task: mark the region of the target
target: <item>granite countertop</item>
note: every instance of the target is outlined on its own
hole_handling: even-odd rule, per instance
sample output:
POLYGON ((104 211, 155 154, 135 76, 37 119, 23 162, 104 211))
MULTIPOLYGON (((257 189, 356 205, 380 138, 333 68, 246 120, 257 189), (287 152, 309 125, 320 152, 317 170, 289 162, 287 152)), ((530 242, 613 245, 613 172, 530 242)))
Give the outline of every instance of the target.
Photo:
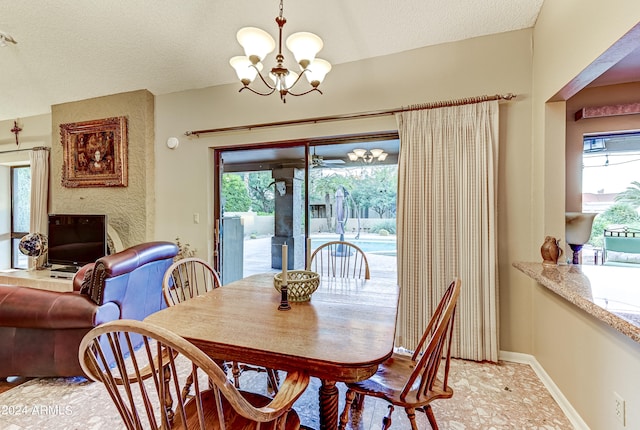
POLYGON ((546 266, 541 263, 515 262, 513 266, 547 288, 603 322, 639 343, 640 343, 640 270, 635 268, 581 265, 568 265, 546 266))

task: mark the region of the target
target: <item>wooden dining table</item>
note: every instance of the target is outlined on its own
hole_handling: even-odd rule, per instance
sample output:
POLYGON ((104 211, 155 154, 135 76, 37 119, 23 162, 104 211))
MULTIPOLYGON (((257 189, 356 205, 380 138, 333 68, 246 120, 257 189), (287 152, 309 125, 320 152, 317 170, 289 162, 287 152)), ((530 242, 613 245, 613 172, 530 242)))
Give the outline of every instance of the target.
POLYGON ((291 310, 278 310, 282 298, 273 285, 274 272, 251 276, 228 284, 195 298, 164 309, 147 317, 145 321, 164 327, 189 340, 212 358, 252 364, 285 371, 302 371, 321 380, 319 391, 320 407, 320 429, 336 429, 338 421, 338 393, 337 382, 354 382, 366 379, 375 373, 378 365, 393 353, 399 293, 396 283, 388 280, 344 280, 340 279, 322 280, 319 287, 308 302, 290 302, 291 310))

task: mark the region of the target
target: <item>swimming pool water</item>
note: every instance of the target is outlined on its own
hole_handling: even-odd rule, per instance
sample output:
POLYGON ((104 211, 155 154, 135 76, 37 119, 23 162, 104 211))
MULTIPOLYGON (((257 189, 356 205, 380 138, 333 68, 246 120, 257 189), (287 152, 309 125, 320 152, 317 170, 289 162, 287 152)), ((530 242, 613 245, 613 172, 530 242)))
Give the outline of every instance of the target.
MULTIPOLYGON (((374 253, 384 255, 396 255, 396 240, 389 240, 351 239, 345 238, 345 241, 352 243, 362 249, 366 253, 374 253)), ((312 249, 315 249, 322 244, 338 239, 312 239, 312 249)))

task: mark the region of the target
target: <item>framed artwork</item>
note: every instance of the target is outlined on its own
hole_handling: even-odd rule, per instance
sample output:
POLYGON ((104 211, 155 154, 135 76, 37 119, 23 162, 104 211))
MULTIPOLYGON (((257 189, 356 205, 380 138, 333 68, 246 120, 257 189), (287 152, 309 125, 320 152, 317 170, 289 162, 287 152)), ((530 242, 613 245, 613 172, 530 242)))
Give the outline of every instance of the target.
POLYGON ((124 187, 128 185, 127 146, 127 117, 114 117, 98 120, 64 124, 60 125, 61 140, 63 147, 63 162, 62 185, 69 188, 84 187, 124 187))

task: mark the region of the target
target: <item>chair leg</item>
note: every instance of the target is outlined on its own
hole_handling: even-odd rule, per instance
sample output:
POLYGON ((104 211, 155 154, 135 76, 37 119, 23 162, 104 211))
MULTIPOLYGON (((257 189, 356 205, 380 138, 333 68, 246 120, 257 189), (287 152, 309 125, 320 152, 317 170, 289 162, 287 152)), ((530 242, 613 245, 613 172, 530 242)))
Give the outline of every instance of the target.
POLYGON ((405 408, 406 413, 411 425, 411 429, 414 430, 418 430, 418 427, 416 421, 415 409, 413 408, 405 408))
POLYGON ((236 388, 240 388, 240 382, 239 380, 241 371, 238 362, 233 361, 232 366, 232 373, 234 381, 234 384, 236 388))
POLYGON ((384 417, 383 416, 382 425, 382 430, 387 430, 391 425, 392 421, 391 416, 394 410, 394 405, 390 405, 388 406, 389 410, 388 414, 384 417))
POLYGON ((193 381, 194 377, 193 373, 190 373, 187 378, 181 394, 183 398, 187 398, 189 395, 193 381))
POLYGON ((436 421, 435 416, 432 409, 430 405, 426 405, 423 409, 426 414, 430 424, 433 430, 439 430, 439 428, 436 421))
POLYGON ((163 369, 163 382, 165 386, 164 393, 165 398, 160 399, 164 406, 169 426, 173 426, 174 415, 173 406, 173 401, 170 390, 171 370, 167 364, 163 369))
POLYGON ((349 419, 349 413, 356 394, 353 390, 348 389, 346 393, 345 400, 345 405, 341 415, 340 416, 339 424, 338 429, 342 430, 346 429, 346 426, 349 419))
POLYGON ((270 394, 277 394, 278 392, 279 385, 280 381, 278 371, 274 369, 268 368, 266 369, 267 377, 267 388, 270 394))

